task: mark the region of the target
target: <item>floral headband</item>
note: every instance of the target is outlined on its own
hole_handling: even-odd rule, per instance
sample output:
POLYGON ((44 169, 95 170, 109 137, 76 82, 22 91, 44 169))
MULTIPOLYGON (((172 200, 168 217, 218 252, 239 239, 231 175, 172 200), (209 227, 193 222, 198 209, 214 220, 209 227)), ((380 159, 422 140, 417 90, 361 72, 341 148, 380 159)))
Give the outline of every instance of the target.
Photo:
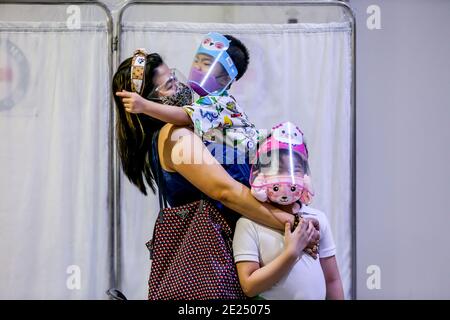
POLYGON ((137 93, 141 95, 143 91, 144 86, 145 74, 145 70, 146 60, 148 53, 144 48, 139 48, 135 50, 132 60, 131 67, 131 87, 132 91, 137 93))

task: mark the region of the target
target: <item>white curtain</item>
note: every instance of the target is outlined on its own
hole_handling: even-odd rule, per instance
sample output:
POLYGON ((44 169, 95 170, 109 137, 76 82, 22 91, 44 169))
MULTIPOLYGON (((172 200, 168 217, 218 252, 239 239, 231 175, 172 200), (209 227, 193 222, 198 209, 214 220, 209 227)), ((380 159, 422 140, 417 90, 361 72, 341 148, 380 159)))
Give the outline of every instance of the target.
POLYGON ((0 22, 0 225, 0 299, 100 299, 106 297, 105 292, 109 284, 108 226, 107 195, 108 154, 108 130, 110 99, 110 83, 106 26, 104 22, 83 24, 79 30, 69 30, 64 22, 0 22))
MULTIPOLYGON (((350 209, 351 189, 351 143, 351 28, 349 23, 305 24, 203 24, 170 22, 164 23, 139 23, 125 22, 123 26, 121 60, 130 57, 135 48, 142 47, 161 54, 168 65, 177 68, 187 75, 196 49, 203 35, 211 30, 236 36, 244 42, 250 51, 250 65, 248 71, 230 90, 258 128, 268 128, 280 122, 289 120, 299 125, 305 133, 310 153, 312 177, 316 193, 312 206, 325 212, 331 224, 337 248, 337 256, 346 296, 350 298, 351 278, 351 213, 350 209)), ((122 191, 122 241, 123 289, 130 298, 146 298, 147 280, 150 264, 144 244, 152 235, 153 224, 158 210, 157 198, 152 195, 146 198, 139 195, 137 189, 125 182, 122 191)))

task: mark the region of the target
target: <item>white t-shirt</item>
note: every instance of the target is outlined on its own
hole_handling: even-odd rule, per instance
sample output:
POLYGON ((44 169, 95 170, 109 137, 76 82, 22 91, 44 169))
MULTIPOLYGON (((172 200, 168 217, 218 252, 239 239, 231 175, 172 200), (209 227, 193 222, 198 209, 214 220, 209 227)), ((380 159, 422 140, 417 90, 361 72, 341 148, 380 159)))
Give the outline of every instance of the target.
MULTIPOLYGON (((325 280, 319 259, 335 255, 335 246, 328 220, 323 212, 307 206, 303 206, 301 210, 304 216, 316 218, 319 222, 320 226, 320 236, 319 257, 315 260, 305 252, 295 264, 289 273, 286 275, 270 289, 260 294, 261 298, 272 300, 282 299, 285 300, 318 300, 325 299, 326 295, 326 289, 325 280)), ((235 262, 246 261, 258 262, 262 268, 281 254, 284 248, 284 232, 267 227, 252 221, 246 218, 242 217, 237 221, 233 243, 233 249, 235 262)))

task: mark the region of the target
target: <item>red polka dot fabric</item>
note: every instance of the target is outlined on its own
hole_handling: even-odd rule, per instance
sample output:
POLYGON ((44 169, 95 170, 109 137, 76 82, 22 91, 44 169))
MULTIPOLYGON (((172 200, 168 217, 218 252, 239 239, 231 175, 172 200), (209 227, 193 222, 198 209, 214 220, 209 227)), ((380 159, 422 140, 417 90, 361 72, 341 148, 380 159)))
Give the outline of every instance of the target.
POLYGON ((232 231, 218 210, 209 201, 201 200, 186 205, 173 208, 167 208, 163 210, 162 220, 158 219, 155 226, 153 239, 147 244, 151 249, 153 259, 150 271, 148 300, 206 300, 229 299, 246 299, 240 287, 232 253, 232 231))

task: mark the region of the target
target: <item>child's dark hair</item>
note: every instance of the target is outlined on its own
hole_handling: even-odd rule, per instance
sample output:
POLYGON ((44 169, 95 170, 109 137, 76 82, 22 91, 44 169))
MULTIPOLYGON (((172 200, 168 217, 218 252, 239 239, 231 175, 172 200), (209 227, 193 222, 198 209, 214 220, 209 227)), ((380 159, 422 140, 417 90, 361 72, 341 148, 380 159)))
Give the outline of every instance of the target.
POLYGON ((230 35, 223 35, 230 41, 230 45, 227 52, 233 61, 237 69, 238 73, 236 77, 236 81, 240 79, 243 76, 247 69, 249 64, 249 53, 247 47, 238 39, 230 35))

